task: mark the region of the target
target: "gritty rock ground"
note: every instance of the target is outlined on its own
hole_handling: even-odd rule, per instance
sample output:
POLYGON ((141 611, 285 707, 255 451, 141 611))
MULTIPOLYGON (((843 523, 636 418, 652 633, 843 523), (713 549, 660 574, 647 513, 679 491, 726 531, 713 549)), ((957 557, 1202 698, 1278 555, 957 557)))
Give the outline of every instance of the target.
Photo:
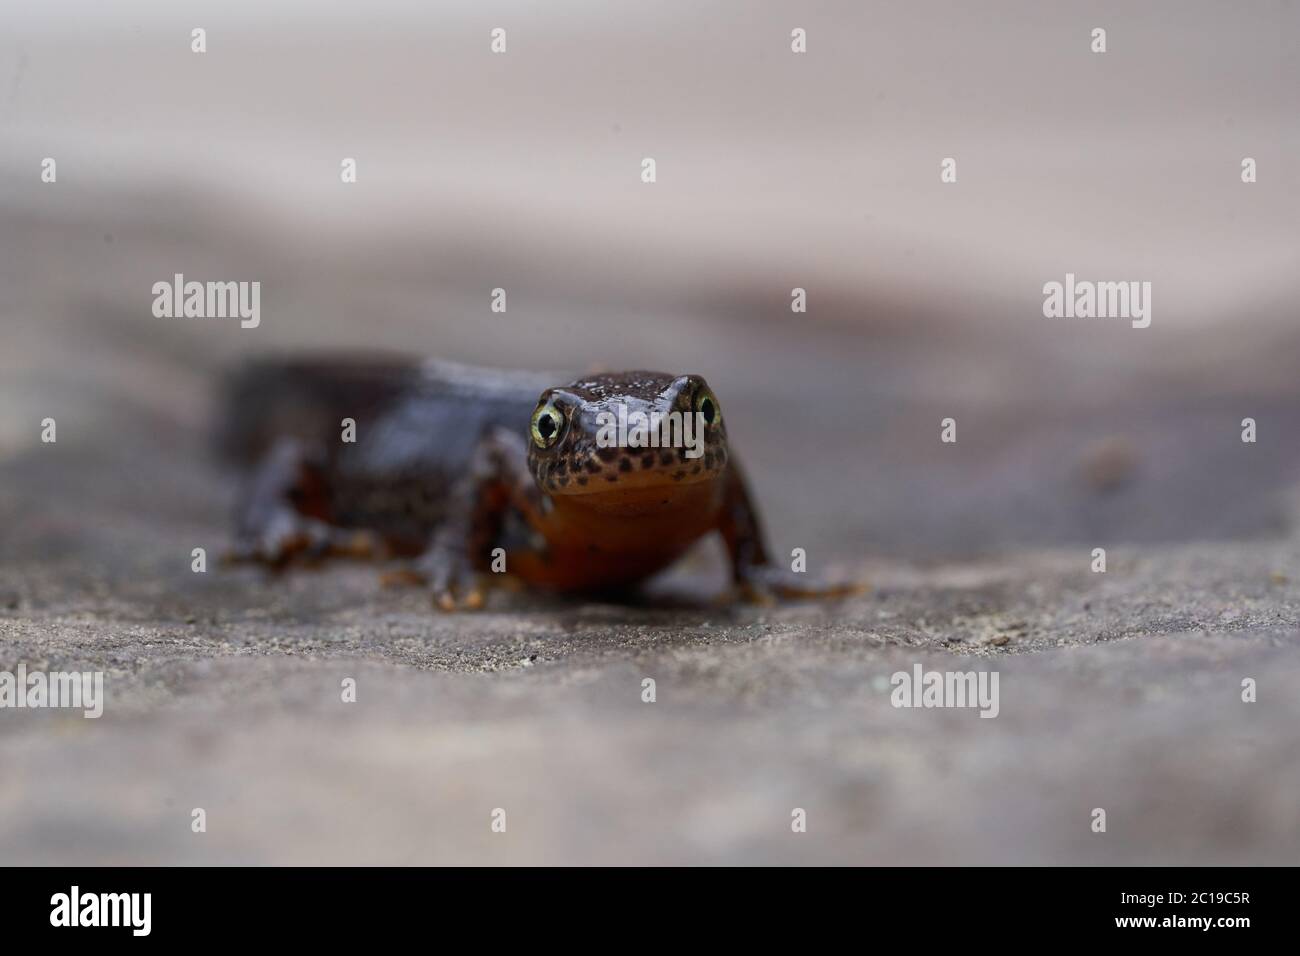
POLYGON ((643 314, 576 306, 545 313, 511 342, 458 319, 459 291, 439 279, 417 296, 400 284, 337 276, 328 247, 310 257, 232 242, 202 216, 163 229, 126 207, 59 220, 11 209, 4 234, 6 347, 0 426, 0 669, 104 670, 109 702, 99 721, 56 711, 0 711, 0 861, 8 863, 871 863, 1294 864, 1300 856, 1300 556, 1296 385, 1274 340, 1261 336, 1255 360, 1214 368, 1215 342, 1185 336, 1179 373, 1151 372, 1130 352, 1071 353, 1000 326, 910 336, 834 322, 797 337, 784 325, 722 306, 647 305, 643 314), (207 454, 213 382, 237 351, 360 344, 343 299, 369 309, 364 341, 463 359, 552 367, 601 361, 705 372, 720 395, 780 551, 806 546, 812 565, 860 573, 872 590, 847 601, 760 608, 715 603, 724 576, 716 551, 704 547, 633 605, 557 601, 497 591, 482 614, 437 615, 419 590, 382 588, 375 566, 348 563, 276 577, 248 568, 190 573, 191 548, 222 549, 236 478, 207 454), (183 250, 190 270, 277 280, 278 318, 252 338, 228 328, 157 324, 132 296, 164 247, 183 250), (919 663, 928 669, 992 669, 1000 674, 1000 714, 893 708, 888 676, 919 663), (1269 423, 1268 441, 1244 447, 1237 436, 1244 406, 1269 423), (959 443, 941 447, 936 422, 958 407, 959 443), (35 422, 57 418, 58 443, 40 445, 35 422), (1095 546, 1108 548, 1106 574, 1088 569, 1095 546), (794 807, 808 811, 808 833, 790 833, 794 807), (1107 833, 1089 831, 1094 807, 1107 809, 1107 833), (1242 679, 1258 681, 1258 703, 1241 702, 1242 679), (488 828, 495 807, 507 809, 507 834, 488 828), (190 832, 194 807, 207 810, 207 833, 190 832), (340 701, 343 678, 357 680, 357 703, 340 701), (657 702, 641 702, 642 678, 656 679, 657 702))

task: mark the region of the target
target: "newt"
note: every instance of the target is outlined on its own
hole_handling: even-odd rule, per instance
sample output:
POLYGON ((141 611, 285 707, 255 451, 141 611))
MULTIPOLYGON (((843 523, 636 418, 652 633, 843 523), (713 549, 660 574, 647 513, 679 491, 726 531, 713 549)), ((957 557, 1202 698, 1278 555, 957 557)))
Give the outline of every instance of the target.
POLYGON ((552 377, 436 362, 351 360, 255 361, 230 376, 221 440, 224 452, 254 466, 237 502, 233 558, 282 568, 294 559, 332 555, 413 557, 412 575, 427 584, 441 609, 479 608, 493 555, 505 558, 506 572, 530 587, 560 592, 607 592, 628 590, 673 563, 696 541, 716 531, 724 542, 735 586, 749 600, 843 595, 858 588, 819 583, 774 564, 744 475, 729 445, 722 405, 703 377, 646 371, 596 374, 557 387, 552 377), (615 447, 600 432, 614 412, 692 415, 699 428, 690 447, 643 447, 645 439, 615 447))

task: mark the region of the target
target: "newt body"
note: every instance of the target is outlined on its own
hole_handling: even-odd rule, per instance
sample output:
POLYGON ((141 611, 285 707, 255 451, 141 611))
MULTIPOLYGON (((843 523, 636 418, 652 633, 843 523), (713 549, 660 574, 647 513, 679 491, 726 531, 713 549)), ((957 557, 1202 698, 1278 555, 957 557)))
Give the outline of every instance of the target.
POLYGON ((226 451, 258 463, 238 506, 236 555, 278 566, 298 555, 389 553, 418 556, 417 567, 444 609, 481 604, 477 573, 488 569, 494 549, 504 550, 508 572, 531 586, 566 592, 630 588, 671 564, 700 538, 717 530, 726 544, 735 582, 755 597, 844 593, 844 588, 822 588, 771 564, 753 502, 728 444, 721 406, 702 377, 641 371, 591 376, 560 387, 537 375, 432 363, 346 361, 250 365, 233 379, 223 441, 226 451), (692 415, 700 428, 692 447, 612 447, 600 426, 621 412, 692 415), (343 441, 344 419, 355 421, 355 441, 343 441))

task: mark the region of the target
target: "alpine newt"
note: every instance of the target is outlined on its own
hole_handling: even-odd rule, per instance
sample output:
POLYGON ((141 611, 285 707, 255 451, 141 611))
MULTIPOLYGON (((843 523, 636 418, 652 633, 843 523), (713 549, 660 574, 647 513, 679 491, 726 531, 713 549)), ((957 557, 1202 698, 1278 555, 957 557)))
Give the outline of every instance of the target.
POLYGON ((238 504, 234 557, 281 567, 296 556, 319 557, 329 554, 414 556, 413 575, 427 583, 442 610, 482 605, 481 572, 489 569, 492 554, 505 557, 507 572, 530 586, 564 592, 625 590, 670 565, 699 539, 716 530, 726 545, 734 583, 752 600, 844 594, 855 588, 822 585, 773 563, 749 489, 728 442, 722 406, 702 376, 641 371, 591 375, 563 386, 538 375, 429 362, 378 359, 271 361, 249 364, 231 377, 222 440, 225 451, 256 465, 238 504), (702 434, 688 447, 615 447, 598 439, 602 422, 621 406, 622 413, 693 414, 702 434))

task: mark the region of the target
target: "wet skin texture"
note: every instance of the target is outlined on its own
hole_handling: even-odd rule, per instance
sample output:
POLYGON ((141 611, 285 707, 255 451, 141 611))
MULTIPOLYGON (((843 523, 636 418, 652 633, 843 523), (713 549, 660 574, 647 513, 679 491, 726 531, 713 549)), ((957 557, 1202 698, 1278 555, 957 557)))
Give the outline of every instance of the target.
POLYGON ((564 592, 625 591, 674 562, 696 541, 715 530, 723 537, 740 594, 754 599, 841 594, 853 589, 820 585, 771 563, 755 508, 729 445, 721 403, 701 376, 638 371, 593 376, 565 386, 545 388, 535 375, 433 363, 325 360, 253 364, 230 379, 221 439, 224 452, 256 465, 238 504, 234 557, 281 567, 296 557, 406 555, 416 557, 410 576, 428 584, 442 609, 480 606, 495 548, 504 550, 507 574, 533 587, 564 592), (689 458, 687 448, 600 447, 602 412, 617 416, 620 406, 627 413, 695 415, 702 427, 702 455, 689 458), (343 440, 348 419, 355 423, 355 441, 343 440))

